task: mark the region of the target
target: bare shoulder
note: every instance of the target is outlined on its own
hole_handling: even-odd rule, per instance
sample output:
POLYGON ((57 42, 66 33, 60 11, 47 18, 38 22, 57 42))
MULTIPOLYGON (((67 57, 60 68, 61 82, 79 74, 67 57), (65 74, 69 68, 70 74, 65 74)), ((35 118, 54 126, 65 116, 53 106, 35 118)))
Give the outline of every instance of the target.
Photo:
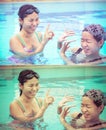
POLYGON ((21 113, 22 115, 23 111, 22 112, 21 107, 18 105, 17 100, 14 100, 14 101, 10 103, 10 113, 13 117, 14 116, 18 115, 18 112, 20 114, 21 113))
POLYGON ((13 43, 18 40, 16 35, 12 36, 10 39, 10 43, 13 43))
POLYGON ((14 52, 18 50, 16 49, 20 50, 22 47, 22 46, 17 36, 18 35, 13 35, 15 36, 11 37, 10 41, 9 45, 10 43, 10 49, 14 51, 14 52))
POLYGON ((16 100, 12 101, 10 104, 10 108, 13 108, 18 106, 17 102, 16 101, 16 100))

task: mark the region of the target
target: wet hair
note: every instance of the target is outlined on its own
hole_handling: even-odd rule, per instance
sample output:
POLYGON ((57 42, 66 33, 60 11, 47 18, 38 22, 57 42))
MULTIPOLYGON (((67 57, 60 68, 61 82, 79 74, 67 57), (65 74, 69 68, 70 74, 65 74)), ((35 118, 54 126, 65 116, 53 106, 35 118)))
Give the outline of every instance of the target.
POLYGON ((106 103, 106 98, 103 93, 99 90, 98 90, 93 89, 88 91, 82 96, 85 97, 86 96, 90 98, 98 108, 100 106, 103 104, 105 107, 106 103))
MULTIPOLYGON (((26 5, 22 5, 19 9, 18 14, 19 18, 23 19, 22 20, 28 15, 33 13, 34 12, 38 14, 39 14, 39 12, 38 8, 34 6, 29 4, 24 4, 26 5)), ((22 25, 20 25, 20 31, 22 29, 22 25)))
MULTIPOLYGON (((18 80, 21 85, 24 85, 25 81, 26 83, 28 79, 29 80, 33 78, 34 77, 37 79, 39 79, 39 77, 38 73, 37 73, 32 70, 23 70, 19 73, 18 80)), ((20 96, 22 94, 22 90, 20 88, 20 96)))
POLYGON ((83 31, 88 31, 95 39, 97 42, 98 42, 103 39, 105 40, 106 36, 105 38, 105 33, 103 27, 99 24, 91 24, 87 26, 81 31, 85 32, 83 31))

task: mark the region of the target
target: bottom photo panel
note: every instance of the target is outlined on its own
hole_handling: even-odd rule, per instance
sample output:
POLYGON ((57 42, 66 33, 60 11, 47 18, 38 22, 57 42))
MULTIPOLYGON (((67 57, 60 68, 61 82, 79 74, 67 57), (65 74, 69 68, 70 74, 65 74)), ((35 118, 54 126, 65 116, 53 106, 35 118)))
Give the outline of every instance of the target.
POLYGON ((22 65, 16 66, 0 66, 0 104, 1 102, 0 109, 0 130, 102 130, 106 130, 106 66, 80 66, 50 65, 42 66, 22 65))

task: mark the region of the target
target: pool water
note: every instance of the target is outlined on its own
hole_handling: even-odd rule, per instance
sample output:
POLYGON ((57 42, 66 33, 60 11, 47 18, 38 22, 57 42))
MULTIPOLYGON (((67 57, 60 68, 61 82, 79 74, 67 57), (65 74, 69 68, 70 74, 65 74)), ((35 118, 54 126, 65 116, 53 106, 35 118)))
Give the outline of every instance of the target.
MULTIPOLYGON (((86 24, 96 23, 97 24, 101 24, 104 28, 106 32, 106 2, 105 0, 101 0, 97 2, 92 0, 93 1, 88 2, 84 0, 85 1, 79 2, 74 2, 70 1, 66 2, 33 2, 32 4, 36 6, 37 6, 40 11, 40 24, 37 30, 42 32, 42 34, 45 30, 46 26, 50 23, 50 29, 54 31, 55 36, 54 37, 46 46, 43 52, 44 53, 44 57, 40 57, 40 62, 34 62, 34 64, 40 64, 53 65, 64 64, 62 60, 59 55, 59 51, 57 48, 57 42, 58 38, 62 33, 64 31, 68 29, 69 30, 73 30, 77 33, 76 37, 71 38, 74 39, 78 39, 77 41, 72 44, 71 43, 71 47, 76 46, 80 44, 80 35, 81 31, 86 24)), ((19 31, 19 26, 17 13, 20 6, 26 3, 27 2, 18 2, 14 3, 10 2, 12 3, 0 3, 0 36, 1 34, 0 43, 1 43, 0 50, 0 65, 9 65, 13 64, 7 59, 12 55, 9 51, 9 43, 10 37, 19 31)), ((101 50, 101 54, 102 54, 106 55, 106 45, 105 43, 103 47, 101 50)))
MULTIPOLYGON (((70 112, 80 111, 80 105, 81 97, 85 91, 86 91, 93 88, 102 90, 106 97, 106 68, 103 66, 83 66, 85 67, 79 66, 52 66, 16 66, 18 67, 10 66, 3 66, 5 67, 0 67, 0 100, 1 104, 0 109, 0 123, 2 126, 0 125, 0 130, 6 130, 6 128, 10 129, 4 125, 11 121, 9 117, 9 106, 10 102, 14 100, 19 94, 17 77, 20 71, 24 69, 30 69, 30 68, 40 74, 40 85, 41 87, 37 95, 38 96, 44 97, 47 90, 50 89, 50 94, 55 97, 55 102, 48 108, 44 115, 44 117, 45 123, 41 124, 41 128, 37 129, 39 130, 43 130, 44 125, 47 125, 46 130, 63 130, 63 127, 60 122, 57 113, 57 108, 59 101, 64 97, 62 96, 71 95, 75 97, 75 101, 70 103, 72 105, 76 105, 76 107, 75 108, 71 108, 70 112)), ((101 118, 105 120, 106 118, 106 107, 101 115, 101 118)))

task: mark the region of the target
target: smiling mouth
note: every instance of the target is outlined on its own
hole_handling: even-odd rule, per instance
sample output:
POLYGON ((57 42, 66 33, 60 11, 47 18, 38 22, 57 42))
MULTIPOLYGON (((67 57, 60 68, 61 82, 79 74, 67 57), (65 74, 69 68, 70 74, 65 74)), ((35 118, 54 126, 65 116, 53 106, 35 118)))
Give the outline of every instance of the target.
POLYGON ((88 52, 90 50, 88 49, 84 49, 84 52, 88 52))
POLYGON ((30 94, 34 96, 35 96, 36 93, 34 92, 35 93, 31 92, 30 94))
POLYGON ((90 116, 88 114, 84 114, 84 117, 87 118, 90 116))
POLYGON ((32 31, 35 31, 36 28, 31 28, 32 31))

